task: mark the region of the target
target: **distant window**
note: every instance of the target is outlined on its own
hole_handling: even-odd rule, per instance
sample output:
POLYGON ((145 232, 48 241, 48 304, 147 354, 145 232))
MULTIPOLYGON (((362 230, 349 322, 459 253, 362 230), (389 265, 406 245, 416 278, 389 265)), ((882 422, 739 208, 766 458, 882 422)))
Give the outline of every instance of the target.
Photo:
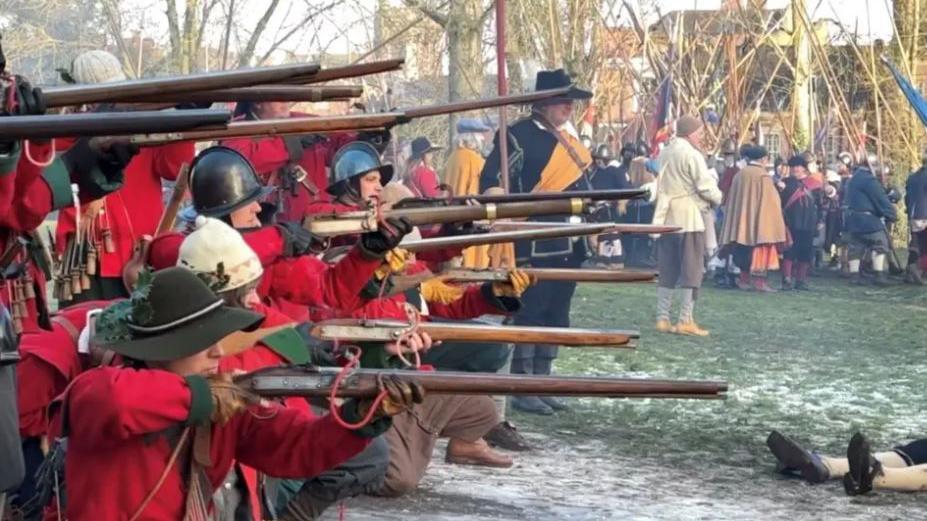
POLYGON ((774 161, 774 160, 779 158, 781 154, 781 137, 777 134, 769 134, 765 136, 766 147, 770 155, 770 160, 774 161))

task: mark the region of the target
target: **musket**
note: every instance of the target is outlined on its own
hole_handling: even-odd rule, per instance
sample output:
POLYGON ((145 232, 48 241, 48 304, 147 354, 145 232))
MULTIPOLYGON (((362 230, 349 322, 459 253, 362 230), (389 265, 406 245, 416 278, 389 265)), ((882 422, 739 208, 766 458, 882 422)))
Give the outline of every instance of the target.
MULTIPOLYGON (((414 327, 415 330, 428 333, 435 341, 515 343, 522 344, 545 343, 566 346, 630 347, 630 341, 640 339, 639 331, 629 330, 515 326, 501 326, 481 324, 449 322, 422 322, 414 327)), ((357 342, 395 342, 414 328, 410 323, 392 320, 336 319, 316 323, 311 331, 312 336, 325 340, 357 342)))
POLYGON ((341 100, 358 97, 363 94, 363 87, 358 85, 344 86, 313 86, 287 85, 261 85, 256 87, 225 88, 205 91, 158 94, 135 99, 139 103, 165 103, 169 104, 186 103, 229 102, 247 101, 260 102, 267 101, 316 102, 334 100, 341 100))
MULTIPOLYGON (((657 272, 598 269, 535 268, 534 268, 522 268, 523 271, 540 281, 562 281, 612 283, 646 282, 653 281, 657 276, 657 272)), ((443 279, 454 282, 467 282, 471 283, 492 282, 501 282, 508 281, 510 269, 465 269, 461 268, 447 270, 437 275, 443 279)))
POLYGON ((600 234, 611 229, 611 224, 582 224, 556 228, 537 230, 526 230, 503 232, 491 232, 439 237, 414 240, 404 240, 399 247, 412 252, 428 251, 449 248, 464 248, 472 246, 503 243, 527 239, 538 240, 600 234))
POLYGON ((401 69, 404 63, 404 59, 399 58, 338 67, 326 68, 317 73, 300 78, 296 78, 285 81, 282 83, 299 84, 313 84, 342 79, 346 79, 393 71, 401 69))
POLYGON ((12 116, 0 118, 0 139, 9 140, 32 139, 48 139, 58 137, 105 136, 153 131, 160 132, 172 132, 200 128, 223 129, 231 118, 231 113, 226 110, 197 110, 119 112, 32 116, 12 116))
POLYGON ((257 85, 278 83, 296 79, 307 78, 318 73, 321 68, 318 64, 293 64, 256 68, 249 68, 215 72, 130 80, 103 84, 83 85, 73 85, 58 87, 42 87, 46 106, 55 107, 101 103, 134 101, 150 96, 252 86, 257 85))
POLYGON ((458 102, 411 109, 406 111, 323 117, 302 117, 236 122, 230 123, 226 129, 207 131, 166 133, 155 133, 131 136, 130 141, 141 146, 152 146, 178 141, 204 141, 243 137, 256 137, 260 136, 339 132, 357 130, 368 130, 385 129, 421 117, 450 114, 470 110, 533 102, 564 94, 567 88, 545 90, 524 94, 458 102))
MULTIPOLYGON (((524 230, 535 230, 565 228, 576 225, 571 223, 561 222, 519 221, 498 221, 491 224, 491 230, 509 231, 524 230)), ((682 229, 677 226, 662 225, 614 223, 609 225, 607 233, 630 234, 653 234, 672 233, 682 229)))
MULTIPOLYGON (((345 376, 335 393, 337 397, 370 398, 380 393, 378 382, 386 376, 419 383, 427 394, 578 396, 608 398, 725 399, 728 386, 724 381, 696 381, 584 376, 547 376, 431 371, 356 369, 345 376)), ((266 397, 300 396, 305 397, 328 397, 332 392, 337 374, 343 369, 300 365, 268 368, 236 377, 234 383, 251 392, 266 397)))
POLYGON ((492 220, 502 218, 519 218, 546 215, 578 215, 590 212, 591 202, 578 198, 531 202, 523 202, 477 205, 467 205, 430 208, 419 208, 387 210, 381 212, 363 211, 313 215, 306 218, 303 223, 303 227, 319 237, 327 237, 375 231, 378 226, 378 218, 403 217, 415 226, 430 224, 439 224, 469 222, 487 219, 492 220))
POLYGON ((632 199, 646 196, 649 192, 644 189, 616 189, 612 190, 592 190, 582 191, 514 193, 495 195, 484 195, 458 196, 446 198, 407 198, 399 201, 392 207, 397 208, 409 208, 443 206, 465 204, 469 202, 484 203, 494 203, 532 201, 559 199, 574 197, 578 197, 595 201, 612 201, 632 199))

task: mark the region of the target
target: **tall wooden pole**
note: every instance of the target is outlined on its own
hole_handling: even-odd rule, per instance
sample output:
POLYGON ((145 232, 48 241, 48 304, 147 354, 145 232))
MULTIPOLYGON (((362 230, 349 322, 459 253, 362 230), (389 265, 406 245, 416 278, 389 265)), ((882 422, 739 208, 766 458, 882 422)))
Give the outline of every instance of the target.
MULTIPOLYGON (((499 97, 507 94, 505 42, 505 0, 496 0, 496 22, 497 40, 496 50, 497 72, 497 90, 499 97)), ((507 116, 505 107, 499 107, 499 127, 498 131, 500 159, 500 172, 502 188, 507 194, 509 190, 508 152, 507 147, 507 116)))
POLYGON ((811 135, 811 101, 812 97, 811 88, 811 51, 810 32, 815 29, 810 23, 806 26, 801 23, 806 13, 806 5, 805 0, 792 0, 791 7, 793 39, 793 47, 795 51, 795 72, 792 102, 795 116, 793 136, 799 149, 804 149, 809 146, 811 135))

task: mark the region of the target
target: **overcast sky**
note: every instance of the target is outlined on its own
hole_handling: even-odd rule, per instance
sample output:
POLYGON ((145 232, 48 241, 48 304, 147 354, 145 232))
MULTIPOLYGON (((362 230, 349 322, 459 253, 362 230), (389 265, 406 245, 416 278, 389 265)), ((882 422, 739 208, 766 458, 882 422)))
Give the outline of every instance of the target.
MULTIPOLYGON (((337 53, 350 51, 363 52, 369 48, 372 37, 373 11, 378 3, 374 0, 342 0, 338 6, 319 15, 280 48, 302 54, 310 54, 322 49, 337 53)), ((851 32, 855 32, 865 39, 890 39, 893 32, 889 0, 805 0, 814 20, 825 19, 836 20, 851 32)), ((131 32, 144 24, 144 35, 166 40, 166 19, 163 11, 164 0, 128 0, 123 11, 127 19, 126 29, 131 32)), ((283 0, 256 50, 260 56, 271 44, 277 35, 283 34, 308 13, 332 2, 332 0, 283 0)), ((723 0, 630 0, 630 5, 640 5, 642 11, 667 13, 678 9, 718 9, 723 0)), ((263 11, 266 0, 237 0, 238 19, 243 19, 250 29, 263 11)), ((222 38, 224 14, 214 13, 212 17, 216 22, 207 30, 207 39, 215 45, 222 38)), ((790 4, 789 0, 767 0, 768 9, 782 8, 790 4)), ((242 46, 248 35, 245 31, 238 35, 242 46)), ((619 21, 628 22, 627 14, 623 12, 619 21)), ((605 2, 605 4, 621 5, 620 0, 605 2)), ((182 13, 182 0, 176 0, 182 13)), ((395 4, 401 0, 390 0, 395 4)), ((506 0, 511 3, 519 0, 506 0)))

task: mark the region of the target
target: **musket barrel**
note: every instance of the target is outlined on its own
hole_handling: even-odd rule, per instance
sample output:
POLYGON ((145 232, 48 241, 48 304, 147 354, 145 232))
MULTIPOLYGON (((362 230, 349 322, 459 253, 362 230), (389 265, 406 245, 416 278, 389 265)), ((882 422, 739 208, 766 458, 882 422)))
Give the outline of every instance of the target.
POLYGON ((345 99, 358 97, 363 94, 363 86, 315 86, 283 85, 263 85, 253 87, 227 88, 204 91, 154 95, 134 100, 143 103, 201 103, 250 101, 255 102, 276 101, 299 102, 314 102, 345 99))
POLYGON ((326 68, 317 73, 301 77, 294 78, 284 82, 294 84, 313 84, 342 79, 346 79, 399 70, 404 63, 404 59, 399 58, 339 67, 326 68))
POLYGON ((140 146, 154 146, 177 141, 206 141, 245 137, 286 135, 316 133, 329 133, 382 128, 396 120, 396 113, 380 113, 376 114, 362 114, 326 117, 304 117, 234 122, 229 124, 226 128, 164 134, 143 134, 130 137, 130 141, 140 146))
POLYGON ((291 79, 308 77, 319 72, 320 66, 316 64, 293 64, 256 68, 252 68, 177 76, 149 78, 93 85, 75 85, 59 87, 47 87, 43 89, 46 105, 51 107, 125 101, 131 101, 148 96, 250 86, 271 83, 276 83, 291 79))
MULTIPOLYGON (((532 202, 524 202, 477 205, 465 205, 436 208, 416 208, 389 210, 382 213, 383 218, 396 217, 404 217, 414 226, 507 218, 518 218, 545 215, 578 215, 588 212, 588 202, 578 198, 532 202)), ((340 214, 324 215, 319 214, 306 219, 303 224, 304 228, 319 236, 333 236, 359 233, 376 229, 377 224, 372 212, 352 212, 340 214)))
POLYGON ((429 334, 433 339, 458 342, 486 342, 526 344, 545 343, 576 347, 588 346, 603 347, 627 347, 632 338, 639 338, 639 332, 633 331, 546 327, 504 326, 489 327, 477 324, 466 324, 442 322, 426 322, 419 326, 421 330, 429 334))
POLYGON ((447 198, 407 198, 396 203, 395 208, 409 208, 429 206, 441 206, 461 204, 467 204, 468 202, 491 203, 534 201, 577 197, 595 201, 618 200, 625 200, 643 197, 649 193, 645 189, 615 189, 613 190, 595 190, 556 192, 538 192, 489 195, 458 196, 447 198))
POLYGON ((539 230, 524 230, 508 232, 494 232, 403 241, 399 246, 411 252, 428 251, 453 247, 465 248, 469 246, 495 244, 527 239, 537 240, 598 234, 607 231, 611 226, 607 224, 589 224, 539 230))
POLYGON ((226 110, 181 110, 179 111, 147 111, 108 113, 90 113, 59 115, 29 116, 12 116, 0 118, 0 139, 47 139, 61 137, 108 136, 150 131, 165 132, 183 131, 199 128, 224 129, 232 114, 226 110))
POLYGON ((410 109, 405 111, 406 116, 410 118, 417 118, 441 115, 511 105, 526 104, 566 94, 570 88, 562 88, 537 91, 529 93, 473 100, 467 100, 410 109))
MULTIPOLYGON (((641 234, 656 234, 678 232, 681 228, 676 226, 641 224, 611 223, 607 231, 608 233, 641 234)), ((524 230, 558 228, 570 226, 575 226, 575 224, 560 222, 524 221, 502 221, 493 223, 492 229, 501 231, 514 230, 524 230)))
MULTIPOLYGON (((582 396, 608 398, 724 399, 728 383, 717 381, 685 381, 633 378, 562 376, 527 376, 510 374, 358 369, 346 377, 342 386, 336 390, 336 396, 345 397, 368 398, 378 394, 377 379, 379 375, 385 376, 394 375, 401 379, 415 380, 429 394, 582 396)), ((268 397, 289 396, 322 397, 330 395, 335 375, 342 369, 305 366, 290 366, 265 369, 235 378, 237 384, 257 394, 268 397)))
MULTIPOLYGON (((585 282, 622 283, 627 282, 646 282, 654 280, 657 275, 655 272, 600 269, 535 268, 523 268, 525 272, 539 280, 585 282)), ((451 269, 439 274, 448 280, 458 282, 490 282, 507 280, 510 270, 500 269, 472 270, 468 269, 451 269)))

